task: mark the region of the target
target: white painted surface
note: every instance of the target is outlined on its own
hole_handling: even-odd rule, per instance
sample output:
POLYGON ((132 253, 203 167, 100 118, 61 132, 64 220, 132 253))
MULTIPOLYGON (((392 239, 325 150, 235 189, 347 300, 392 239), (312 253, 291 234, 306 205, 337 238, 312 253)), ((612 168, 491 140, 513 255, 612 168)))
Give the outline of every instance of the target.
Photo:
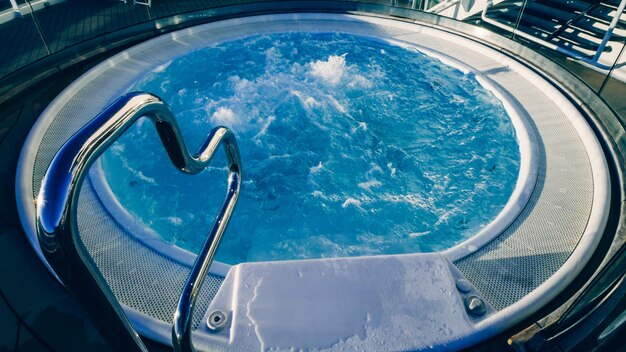
POLYGON ((404 350, 428 349, 433 347, 451 349, 459 346, 459 337, 472 335, 474 323, 467 313, 450 268, 451 264, 442 254, 424 254, 419 255, 406 255, 276 262, 247 263, 234 266, 228 275, 221 290, 211 304, 207 313, 219 310, 230 314, 230 326, 217 333, 210 332, 205 326, 200 328, 217 337, 214 341, 196 340, 196 344, 202 343, 215 344, 217 340, 224 348, 236 351, 296 350, 361 351, 404 350))

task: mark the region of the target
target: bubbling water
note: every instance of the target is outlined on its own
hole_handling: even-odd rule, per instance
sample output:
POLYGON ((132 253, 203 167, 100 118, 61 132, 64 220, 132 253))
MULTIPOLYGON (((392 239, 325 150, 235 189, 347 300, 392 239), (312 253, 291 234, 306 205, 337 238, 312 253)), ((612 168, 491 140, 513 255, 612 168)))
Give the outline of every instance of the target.
POLYGON ((345 68, 345 56, 348 54, 344 54, 340 56, 333 55, 329 56, 327 60, 323 61, 319 60, 315 62, 310 64, 311 69, 310 71, 311 75, 320 78, 327 83, 335 85, 338 84, 344 72, 345 68))
MULTIPOLYGON (((153 92, 169 103, 176 114, 189 146, 199 145, 211 128, 221 124, 234 130, 242 153, 243 181, 240 199, 216 258, 229 264, 247 261, 296 259, 440 251, 471 237, 499 214, 515 187, 520 157, 514 130, 501 103, 472 77, 410 47, 347 34, 285 33, 241 38, 192 52, 146 74, 130 89, 153 92)), ((139 123, 128 131, 101 159, 105 175, 120 204, 165 240, 195 252, 200 248, 226 190, 225 159, 220 153, 209 168, 196 177, 180 174, 171 166, 151 125, 139 123)))

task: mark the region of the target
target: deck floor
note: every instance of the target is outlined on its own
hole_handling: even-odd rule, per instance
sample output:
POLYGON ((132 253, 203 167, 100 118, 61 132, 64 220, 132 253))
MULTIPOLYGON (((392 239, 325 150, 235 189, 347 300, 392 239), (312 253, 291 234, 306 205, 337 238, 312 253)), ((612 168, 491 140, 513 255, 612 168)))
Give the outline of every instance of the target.
POLYGON ((132 1, 125 2, 110 0, 78 1, 74 0, 69 0, 62 2, 9 21, 0 25, 0 43, 3 43, 3 52, 0 56, 0 79, 18 69, 45 57, 48 53, 54 53, 93 38, 107 34, 134 25, 165 17, 220 6, 238 4, 238 1, 226 0, 208 0, 154 1, 152 7, 140 5, 133 5, 132 1))

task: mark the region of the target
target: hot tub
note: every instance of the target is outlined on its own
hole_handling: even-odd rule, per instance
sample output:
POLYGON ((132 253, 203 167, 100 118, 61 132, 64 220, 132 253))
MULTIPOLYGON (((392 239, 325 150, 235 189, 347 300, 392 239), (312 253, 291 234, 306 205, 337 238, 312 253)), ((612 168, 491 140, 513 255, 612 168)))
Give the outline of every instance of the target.
MULTIPOLYGON (((610 187, 606 163, 597 139, 583 117, 566 96, 530 68, 511 57, 461 35, 415 22, 364 16, 320 14, 280 14, 226 20, 175 32, 141 44, 101 63, 66 89, 47 109, 32 130, 21 157, 17 184, 21 219, 35 249, 41 254, 34 229, 34 200, 42 177, 55 151, 73 133, 146 74, 164 69, 173 59, 213 45, 258 36, 291 33, 333 33, 407 46, 472 78, 500 104, 509 121, 519 158, 514 185, 498 210, 470 234, 447 248, 428 253, 405 251, 400 254, 363 255, 347 258, 249 262, 233 265, 215 263, 203 290, 200 305, 196 311, 194 341, 197 347, 242 350, 266 349, 399 350, 462 348, 506 329, 541 308, 572 280, 588 260, 605 225, 610 187), (204 321, 216 311, 229 318, 227 326, 220 331, 209 330, 204 321)), ((106 180, 106 169, 101 163, 92 170, 80 193, 78 223, 83 242, 140 333, 163 343, 169 342, 174 305, 194 256, 190 251, 165 241, 123 205, 106 180)), ((348 208, 359 204, 341 198, 340 203, 348 208)), ((330 55, 317 61, 330 63, 330 55)))

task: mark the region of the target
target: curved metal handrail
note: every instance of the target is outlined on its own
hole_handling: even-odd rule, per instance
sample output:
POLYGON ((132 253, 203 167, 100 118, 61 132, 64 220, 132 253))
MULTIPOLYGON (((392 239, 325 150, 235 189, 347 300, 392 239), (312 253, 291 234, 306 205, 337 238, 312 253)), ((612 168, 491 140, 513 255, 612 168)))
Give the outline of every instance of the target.
POLYGON ((198 294, 207 274, 220 241, 221 237, 227 226, 237 201, 240 188, 241 178, 240 156, 234 136, 230 130, 219 126, 211 132, 200 149, 205 151, 199 153, 200 160, 205 160, 208 164, 219 144, 224 143, 229 166, 228 189, 225 200, 214 222, 210 232, 192 268, 179 300, 177 309, 174 315, 174 323, 172 333, 173 346, 175 351, 194 351, 191 334, 193 330, 192 318, 198 294))
POLYGON ((192 350, 191 337, 191 318, 197 295, 207 273, 222 234, 226 227, 239 193, 241 176, 240 156, 234 136, 226 127, 218 127, 212 130, 193 157, 184 142, 172 111, 160 98, 147 93, 136 92, 120 97, 75 134, 62 146, 53 159, 43 179, 36 203, 36 218, 38 238, 45 257, 68 289, 95 319, 102 333, 115 350, 132 351, 146 351, 145 347, 81 240, 77 230, 76 216, 79 193, 87 171, 95 160, 140 117, 145 116, 152 120, 171 161, 182 172, 196 174, 206 167, 220 144, 224 144, 229 166, 228 191, 224 204, 202 249, 190 273, 176 312, 173 333, 175 348, 192 350))

